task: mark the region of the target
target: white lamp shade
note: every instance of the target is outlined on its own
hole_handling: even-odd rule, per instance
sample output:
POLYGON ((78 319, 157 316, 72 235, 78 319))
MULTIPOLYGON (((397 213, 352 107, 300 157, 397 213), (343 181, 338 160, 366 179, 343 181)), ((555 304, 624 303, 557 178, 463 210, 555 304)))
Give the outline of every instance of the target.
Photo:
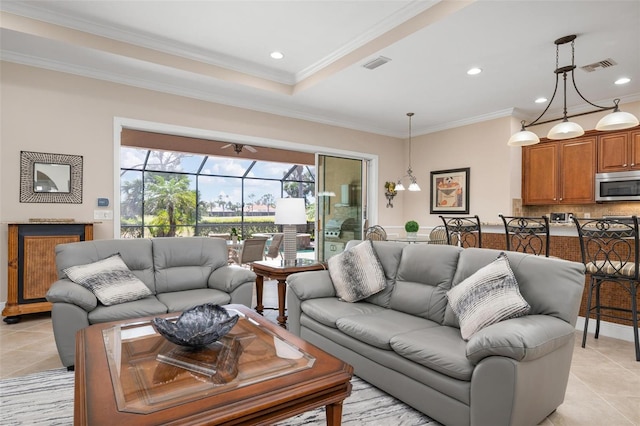
POLYGON ((568 121, 563 121, 552 128, 549 132, 547 136, 550 139, 557 140, 568 139, 581 136, 585 133, 582 127, 576 123, 568 121))
POLYGON ((414 182, 410 184, 408 188, 409 191, 419 191, 421 190, 418 184, 414 182))
POLYGON ((281 198, 276 200, 275 224, 284 225, 292 225, 307 224, 304 198, 281 198))
POLYGON ((395 190, 398 191, 404 191, 405 189, 404 185, 400 182, 398 182, 395 187, 395 190))
POLYGON ((638 125, 640 120, 631 113, 620 111, 609 113, 601 119, 600 119, 596 126, 596 130, 601 131, 619 130, 634 127, 638 125))
POLYGON ((513 134, 510 138, 508 142, 508 146, 524 146, 536 144, 540 142, 539 138, 534 132, 523 130, 513 134))

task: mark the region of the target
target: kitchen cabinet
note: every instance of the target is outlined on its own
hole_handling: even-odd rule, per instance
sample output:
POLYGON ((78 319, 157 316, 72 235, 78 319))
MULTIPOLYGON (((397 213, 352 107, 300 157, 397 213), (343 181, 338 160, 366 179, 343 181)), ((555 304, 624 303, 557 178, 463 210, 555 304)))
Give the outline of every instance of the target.
POLYGON ((46 312, 51 310, 51 303, 46 301, 45 296, 50 286, 56 281, 58 276, 55 261, 55 245, 63 243, 68 243, 89 240, 93 240, 93 223, 66 222, 54 223, 31 223, 8 223, 8 293, 6 305, 2 313, 5 322, 10 324, 18 322, 22 314, 46 312))
POLYGON ((549 141, 523 148, 523 170, 522 193, 524 205, 581 204, 595 203, 595 190, 594 179, 596 167, 596 136, 558 141, 549 141))
POLYGON ((597 172, 601 173, 640 170, 640 130, 618 132, 598 136, 597 148, 598 152, 598 163, 597 172))

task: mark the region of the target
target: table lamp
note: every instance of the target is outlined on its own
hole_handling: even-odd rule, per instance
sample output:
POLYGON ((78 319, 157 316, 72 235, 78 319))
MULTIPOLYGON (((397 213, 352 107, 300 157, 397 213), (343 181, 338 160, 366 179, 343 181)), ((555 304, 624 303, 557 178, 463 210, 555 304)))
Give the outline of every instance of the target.
POLYGON ((297 236, 296 225, 307 224, 304 198, 281 198, 276 200, 275 224, 279 225, 283 225, 284 241, 284 266, 294 266, 296 263, 297 247, 297 236))

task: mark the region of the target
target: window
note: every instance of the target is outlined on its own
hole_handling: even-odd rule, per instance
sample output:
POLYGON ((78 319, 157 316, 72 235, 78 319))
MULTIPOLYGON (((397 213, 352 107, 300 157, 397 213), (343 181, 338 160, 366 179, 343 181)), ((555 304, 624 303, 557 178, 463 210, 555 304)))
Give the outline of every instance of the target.
MULTIPOLYGON (((229 234, 232 227, 238 228, 243 237, 262 232, 278 232, 277 226, 273 222, 275 199, 285 196, 301 197, 306 199, 308 217, 313 218, 315 214, 315 166, 301 165, 170 151, 122 146, 120 151, 121 227, 121 237, 137 238, 156 236, 197 236, 217 234, 229 234)), ((301 232, 313 233, 313 222, 310 226, 301 232)))

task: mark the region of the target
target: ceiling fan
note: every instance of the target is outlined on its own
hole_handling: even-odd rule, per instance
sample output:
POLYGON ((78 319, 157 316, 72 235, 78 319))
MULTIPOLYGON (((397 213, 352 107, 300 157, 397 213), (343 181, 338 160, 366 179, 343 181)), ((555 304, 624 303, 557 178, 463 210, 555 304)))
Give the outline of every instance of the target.
POLYGON ((239 155, 242 151, 244 147, 245 148, 249 151, 256 154, 257 150, 255 148, 249 145, 231 143, 221 147, 221 149, 225 149, 231 147, 233 147, 234 151, 239 155))

